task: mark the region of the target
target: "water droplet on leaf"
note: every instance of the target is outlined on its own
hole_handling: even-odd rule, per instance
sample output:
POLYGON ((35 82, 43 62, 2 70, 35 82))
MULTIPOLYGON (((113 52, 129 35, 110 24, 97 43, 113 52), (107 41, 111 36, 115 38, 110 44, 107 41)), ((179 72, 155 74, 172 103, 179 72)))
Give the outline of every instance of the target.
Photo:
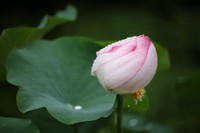
POLYGON ((74 109, 77 110, 81 110, 82 108, 82 106, 75 106, 74 109))

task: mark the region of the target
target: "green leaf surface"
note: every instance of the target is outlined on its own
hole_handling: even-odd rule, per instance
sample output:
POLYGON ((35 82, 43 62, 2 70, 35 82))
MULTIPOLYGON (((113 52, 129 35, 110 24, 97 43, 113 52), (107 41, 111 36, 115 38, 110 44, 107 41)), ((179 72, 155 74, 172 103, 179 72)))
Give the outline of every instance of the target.
MULTIPOLYGON (((39 128, 42 133, 74 133, 73 129, 73 125, 67 125, 58 121, 50 116, 46 110, 46 109, 42 108, 44 109, 40 109, 33 111, 32 111, 27 114, 28 118, 32 120, 35 125, 39 128)), ((105 127, 107 123, 108 125, 109 119, 110 118, 102 118, 95 121, 85 122, 84 122, 76 124, 77 130, 78 128, 78 133, 96 133, 99 129, 105 127)))
POLYGON ((143 114, 147 113, 146 112, 149 108, 149 100, 147 95, 145 94, 142 99, 142 101, 137 101, 137 105, 131 94, 127 95, 124 95, 123 105, 124 107, 137 112, 143 114))
POLYGON ((56 26, 67 22, 75 20, 77 12, 75 8, 73 6, 69 6, 63 11, 61 11, 57 12, 55 16, 52 16, 46 15, 41 22, 38 27, 39 28, 27 27, 23 27, 11 28, 5 29, 2 33, 0 37, 0 81, 4 81, 6 78, 6 70, 5 65, 6 59, 10 51, 15 47, 21 48, 34 41, 40 39, 48 32, 56 26))
POLYGON ((159 45, 155 43, 154 44, 155 48, 156 48, 158 59, 158 63, 157 72, 163 71, 169 69, 170 67, 170 60, 168 52, 168 50, 159 45))
POLYGON ((31 120, 26 119, 12 118, 0 117, 0 133, 40 133, 39 129, 31 122, 31 120))
POLYGON ((48 112, 55 118, 60 121, 66 124, 71 124, 79 122, 95 120, 101 117, 107 117, 112 113, 116 98, 116 94, 111 94, 108 96, 103 87, 99 84, 98 80, 90 75, 91 67, 96 55, 95 52, 101 48, 95 41, 84 38, 76 37, 66 37, 51 41, 37 41, 29 45, 23 49, 14 49, 8 57, 7 64, 7 71, 8 69, 7 79, 10 83, 21 87, 17 95, 17 103, 19 108, 21 112, 25 112, 43 107, 46 107, 48 112))

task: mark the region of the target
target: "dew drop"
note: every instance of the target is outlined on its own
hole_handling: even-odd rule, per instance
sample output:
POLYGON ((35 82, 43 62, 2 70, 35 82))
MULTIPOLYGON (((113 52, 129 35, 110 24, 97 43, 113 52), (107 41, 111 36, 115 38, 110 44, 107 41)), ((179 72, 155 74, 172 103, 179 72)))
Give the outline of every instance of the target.
POLYGON ((74 106, 74 109, 77 110, 81 110, 82 108, 82 106, 74 106))

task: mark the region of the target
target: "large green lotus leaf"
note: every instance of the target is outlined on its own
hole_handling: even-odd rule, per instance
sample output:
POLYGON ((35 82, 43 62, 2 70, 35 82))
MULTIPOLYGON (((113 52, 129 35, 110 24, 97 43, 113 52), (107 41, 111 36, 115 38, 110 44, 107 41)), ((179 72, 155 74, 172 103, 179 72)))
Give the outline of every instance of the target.
MULTIPOLYGON (((50 116, 46 110, 47 109, 41 108, 43 109, 40 109, 27 113, 28 118, 31 119, 34 124, 39 128, 42 133, 74 133, 73 128, 74 125, 67 125, 58 121, 50 116)), ((107 118, 101 118, 97 120, 93 121, 86 122, 82 122, 77 124, 76 125, 78 132, 79 133, 95 133, 100 129, 104 127, 108 124, 109 120, 110 120, 109 117, 107 118)))
POLYGON ((26 119, 12 118, 0 117, 0 133, 40 133, 39 129, 31 122, 31 120, 26 119))
POLYGON ((14 49, 8 57, 7 64, 7 79, 10 83, 21 87, 17 95, 17 103, 19 108, 21 112, 25 112, 43 107, 46 107, 48 111, 53 117, 62 122, 68 124, 76 123, 78 122, 95 120, 103 116, 105 117, 112 113, 115 102, 116 96, 117 95, 113 94, 107 95, 104 88, 99 84, 98 80, 90 75, 91 67, 96 55, 95 52, 101 48, 96 42, 85 38, 73 37, 66 37, 51 41, 37 41, 31 44, 27 47, 23 49, 14 49))
POLYGON ((25 46, 31 42, 39 39, 43 37, 45 34, 56 26, 67 22, 75 20, 77 12, 75 8, 72 6, 67 6, 65 10, 63 11, 59 11, 53 16, 45 15, 41 22, 37 28, 31 27, 23 27, 11 28, 5 29, 2 33, 0 37, 0 81, 4 81, 6 78, 6 70, 5 65, 6 59, 10 51, 15 47, 21 48, 25 46))

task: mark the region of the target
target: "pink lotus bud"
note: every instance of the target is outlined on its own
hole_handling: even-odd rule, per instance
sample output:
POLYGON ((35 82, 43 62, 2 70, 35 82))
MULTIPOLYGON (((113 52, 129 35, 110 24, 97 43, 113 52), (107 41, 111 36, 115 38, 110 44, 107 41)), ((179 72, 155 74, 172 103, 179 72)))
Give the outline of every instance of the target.
POLYGON ((97 55, 96 59, 94 61, 91 72, 91 75, 97 77, 99 81, 106 90, 112 91, 112 90, 119 94, 132 94, 139 90, 140 89, 144 88, 152 79, 156 72, 157 66, 157 55, 156 50, 153 44, 149 38, 149 37, 142 35, 141 35, 137 37, 136 36, 125 39, 112 44, 107 46, 96 53, 97 55))

